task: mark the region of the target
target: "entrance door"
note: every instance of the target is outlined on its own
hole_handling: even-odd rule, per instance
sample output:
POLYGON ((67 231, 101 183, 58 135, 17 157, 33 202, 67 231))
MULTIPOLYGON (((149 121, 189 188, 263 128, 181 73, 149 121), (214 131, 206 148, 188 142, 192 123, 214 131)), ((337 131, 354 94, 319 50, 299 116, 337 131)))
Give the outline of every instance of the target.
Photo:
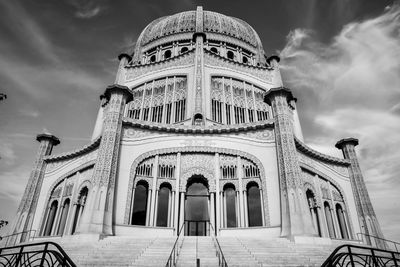
POLYGON ((201 177, 192 177, 188 182, 188 186, 186 195, 185 200, 185 235, 196 236, 204 236, 209 235, 209 193, 207 188, 205 179, 201 177))

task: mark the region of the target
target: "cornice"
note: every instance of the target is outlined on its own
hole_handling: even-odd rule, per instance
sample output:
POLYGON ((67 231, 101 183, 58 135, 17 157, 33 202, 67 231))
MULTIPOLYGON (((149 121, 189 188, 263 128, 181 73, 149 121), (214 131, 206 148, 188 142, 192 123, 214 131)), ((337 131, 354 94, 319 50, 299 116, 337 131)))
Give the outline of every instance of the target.
POLYGON ((194 134, 211 134, 230 133, 234 133, 266 128, 273 128, 274 125, 273 120, 269 120, 260 122, 250 123, 234 125, 224 125, 202 126, 182 125, 160 124, 162 123, 147 122, 124 117, 123 120, 123 124, 137 128, 141 128, 145 129, 156 130, 163 132, 183 133, 194 134))
POLYGON ((297 150, 302 152, 306 155, 312 158, 328 163, 346 166, 346 167, 350 165, 350 161, 346 160, 347 159, 342 159, 321 153, 309 147, 305 144, 295 137, 294 139, 297 150))
POLYGON ((52 155, 44 157, 44 159, 48 164, 48 162, 52 162, 60 160, 70 159, 84 154, 92 151, 99 146, 101 140, 101 136, 99 137, 89 144, 83 147, 70 152, 67 152, 56 155, 52 155))

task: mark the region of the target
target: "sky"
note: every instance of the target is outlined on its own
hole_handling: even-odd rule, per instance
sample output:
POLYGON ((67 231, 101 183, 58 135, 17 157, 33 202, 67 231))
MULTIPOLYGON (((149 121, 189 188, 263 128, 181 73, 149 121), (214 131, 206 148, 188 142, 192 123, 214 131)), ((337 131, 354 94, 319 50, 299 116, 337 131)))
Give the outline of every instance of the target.
POLYGON ((267 54, 281 56, 281 70, 285 86, 291 88, 298 101, 297 105, 306 143, 321 152, 341 157, 341 153, 333 145, 340 139, 346 137, 360 138, 360 144, 357 148, 360 164, 371 199, 386 238, 400 241, 400 74, 400 4, 391 0, 254 0, 250 1, 138 0, 57 0, 0 0, 0 93, 6 93, 8 98, 0 103, 0 219, 12 221, 31 171, 38 146, 35 137, 37 133, 50 132, 61 139, 61 144, 55 148, 54 153, 69 151, 89 143, 99 105, 99 97, 114 80, 118 64, 117 55, 134 42, 144 27, 154 19, 186 10, 193 10, 198 6, 247 21, 259 34, 267 54))

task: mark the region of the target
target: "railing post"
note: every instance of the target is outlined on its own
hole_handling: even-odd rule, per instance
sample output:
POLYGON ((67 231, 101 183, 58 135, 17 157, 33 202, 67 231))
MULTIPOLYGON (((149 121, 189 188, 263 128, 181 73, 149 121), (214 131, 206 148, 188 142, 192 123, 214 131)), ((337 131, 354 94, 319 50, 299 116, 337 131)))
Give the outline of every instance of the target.
POLYGON ((20 263, 22 256, 23 251, 23 247, 22 245, 17 256, 16 263, 15 262, 15 267, 18 267, 20 263))
POLYGON ((351 262, 351 266, 354 267, 355 267, 354 262, 353 256, 351 250, 350 246, 347 246, 348 249, 351 262))
POLYGON ((378 266, 378 263, 375 256, 374 249, 371 249, 372 258, 374 265, 374 266, 378 266))
POLYGON ((394 252, 390 253, 392 254, 393 262, 394 260, 394 266, 397 267, 398 267, 397 260, 395 256, 394 252))
POLYGON ((48 243, 46 243, 43 251, 43 257, 42 255, 40 266, 43 266, 44 261, 48 247, 48 243))

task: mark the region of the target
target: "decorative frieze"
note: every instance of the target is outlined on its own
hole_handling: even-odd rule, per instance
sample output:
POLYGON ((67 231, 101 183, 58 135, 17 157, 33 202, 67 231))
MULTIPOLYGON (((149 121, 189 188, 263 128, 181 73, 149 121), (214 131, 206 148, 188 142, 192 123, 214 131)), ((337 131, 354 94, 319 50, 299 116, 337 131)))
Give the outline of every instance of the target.
POLYGON ((204 49, 204 65, 211 67, 217 67, 228 68, 231 70, 240 72, 244 74, 250 75, 257 79, 258 79, 265 83, 272 84, 274 76, 274 70, 268 68, 260 67, 253 66, 232 61, 221 56, 215 54, 204 49))
POLYGON ((194 62, 194 55, 195 55, 194 51, 190 51, 179 56, 168 59, 163 61, 151 63, 144 65, 130 65, 126 67, 126 82, 128 82, 139 78, 144 75, 147 75, 153 72, 169 69, 174 67, 185 68, 193 66, 194 62))

